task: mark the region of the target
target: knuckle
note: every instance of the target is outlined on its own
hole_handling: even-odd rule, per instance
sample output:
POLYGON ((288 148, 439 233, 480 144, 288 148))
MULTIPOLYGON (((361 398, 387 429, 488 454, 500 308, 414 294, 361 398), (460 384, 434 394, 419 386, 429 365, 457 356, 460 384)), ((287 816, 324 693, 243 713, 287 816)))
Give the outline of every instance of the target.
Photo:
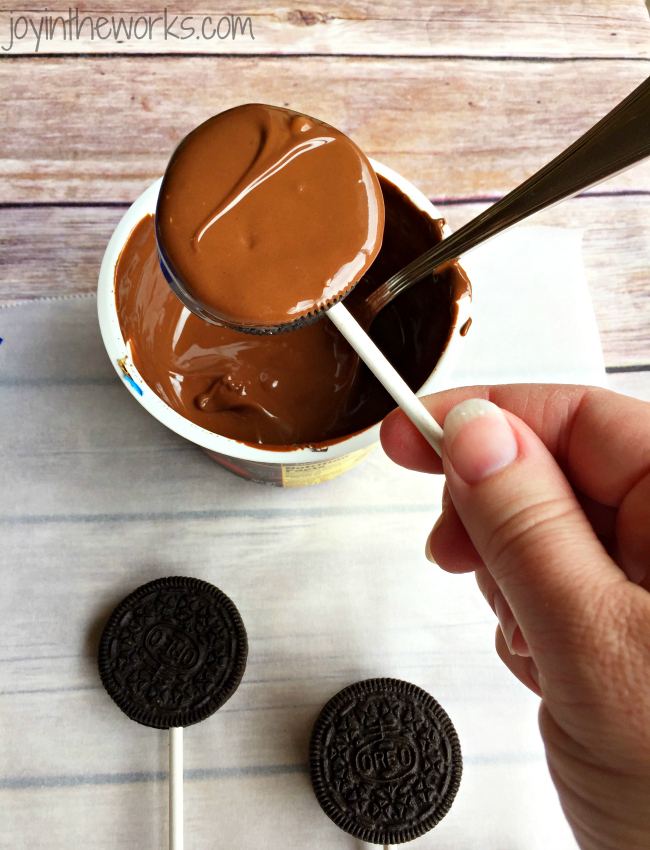
POLYGON ((650 729, 647 722, 650 698, 650 602, 625 585, 621 585, 619 591, 613 594, 605 594, 595 611, 594 628, 591 633, 584 632, 584 658, 589 660, 589 675, 586 679, 586 693, 590 695, 592 703, 597 706, 599 721, 609 729, 611 738, 607 744, 615 749, 618 757, 629 760, 629 766, 641 763, 647 766, 650 759, 650 729))
POLYGON ((545 547, 550 543, 556 546, 564 528, 579 514, 579 509, 574 501, 566 496, 548 498, 542 501, 502 512, 500 516, 493 517, 492 529, 485 542, 485 560, 488 565, 498 565, 500 574, 514 567, 529 555, 532 550, 538 550, 541 546, 545 547))
POLYGON ((650 692, 650 605, 646 599, 639 600, 640 594, 625 584, 617 594, 611 595, 606 607, 606 615, 598 619, 598 645, 597 662, 604 670, 603 680, 612 684, 618 693, 624 693, 630 697, 650 692))

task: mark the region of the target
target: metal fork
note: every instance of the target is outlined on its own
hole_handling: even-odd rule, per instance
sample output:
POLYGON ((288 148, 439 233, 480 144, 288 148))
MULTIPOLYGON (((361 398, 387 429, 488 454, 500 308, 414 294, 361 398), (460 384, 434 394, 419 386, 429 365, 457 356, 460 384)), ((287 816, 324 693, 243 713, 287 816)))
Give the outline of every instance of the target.
POLYGON ((376 289, 355 311, 358 321, 367 328, 378 313, 398 295, 446 262, 458 258, 489 239, 538 212, 554 205, 633 166, 650 155, 650 77, 600 121, 557 157, 491 207, 405 267, 376 289))

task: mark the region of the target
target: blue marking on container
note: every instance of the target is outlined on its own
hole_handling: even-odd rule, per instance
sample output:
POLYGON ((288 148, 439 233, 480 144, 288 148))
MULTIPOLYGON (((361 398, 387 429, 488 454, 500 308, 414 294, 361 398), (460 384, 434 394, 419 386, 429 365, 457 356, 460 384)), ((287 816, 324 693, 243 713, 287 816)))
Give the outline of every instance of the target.
POLYGON ((128 374, 124 374, 123 377, 140 396, 143 396, 143 391, 137 384, 128 374))

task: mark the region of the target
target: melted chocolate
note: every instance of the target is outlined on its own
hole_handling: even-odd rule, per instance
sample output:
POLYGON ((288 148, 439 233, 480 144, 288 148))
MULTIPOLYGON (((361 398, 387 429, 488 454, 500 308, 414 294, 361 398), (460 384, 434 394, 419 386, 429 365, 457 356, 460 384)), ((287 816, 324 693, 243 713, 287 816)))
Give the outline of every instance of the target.
MULTIPOLYGON (((186 309, 168 287, 158 263, 153 216, 146 216, 134 229, 122 251, 115 272, 116 300, 121 330, 141 377, 173 410, 206 429, 243 442, 268 446, 320 445, 342 439, 379 421, 396 405, 327 317, 305 328, 275 336, 252 336, 209 324, 186 309)), ((370 333, 413 389, 419 389, 433 369, 447 341, 458 298, 470 290, 462 269, 454 262, 433 278, 425 279, 398 297, 374 322, 370 333)), ((379 178, 386 206, 386 223, 382 248, 371 268, 345 302, 351 309, 380 283, 440 240, 442 223, 416 208, 404 194, 384 178, 379 178)))
POLYGON ((171 273, 200 308, 229 327, 272 328, 301 319, 336 300, 362 277, 379 251, 384 223, 383 199, 377 178, 365 155, 347 136, 324 122, 287 109, 259 104, 246 104, 216 115, 191 132, 174 151, 163 180, 156 215, 157 234, 162 256, 171 273))

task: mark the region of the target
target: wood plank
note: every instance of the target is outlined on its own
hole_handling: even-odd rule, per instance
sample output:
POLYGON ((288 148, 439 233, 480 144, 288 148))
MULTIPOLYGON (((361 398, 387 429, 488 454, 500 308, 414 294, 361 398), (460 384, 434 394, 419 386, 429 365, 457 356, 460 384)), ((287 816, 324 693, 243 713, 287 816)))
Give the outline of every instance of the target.
POLYGON ((95 291, 101 262, 105 248, 115 227, 127 208, 75 207, 0 208, 0 236, 2 277, 0 281, 0 305, 39 298, 86 295, 95 291))
POLYGON ((162 21, 160 7, 113 0, 102 4, 80 3, 65 24, 59 23, 50 37, 52 9, 44 4, 32 4, 25 14, 33 23, 18 21, 21 15, 8 0, 0 2, 0 43, 8 55, 60 53, 152 53, 323 54, 445 56, 650 57, 650 23, 643 0, 547 0, 500 0, 499 4, 476 0, 452 0, 426 4, 418 0, 325 0, 319 3, 271 4, 262 0, 232 0, 223 13, 203 4, 198 7, 189 0, 180 0, 162 21), (235 17, 251 18, 245 34, 232 37, 235 17), (90 15, 96 26, 102 16, 107 22, 91 35, 91 25, 87 21, 76 36, 81 20, 90 15), (27 26, 27 36, 10 41, 12 19, 19 38, 27 26), (145 17, 132 29, 138 17, 145 17), (118 29, 120 16, 125 24, 118 29))
MULTIPOLYGON (((616 367, 650 363, 650 294, 648 264, 650 253, 650 196, 607 196, 577 198, 538 216, 536 222, 584 229, 583 256, 607 365, 616 367)), ((113 230, 122 214, 122 209, 95 207, 37 207, 17 209, 0 208, 0 232, 2 236, 3 275, 0 285, 0 304, 46 297, 83 295, 94 292, 103 252, 113 230)), ((455 228, 485 208, 482 204, 440 205, 441 211, 455 228)), ((619 382, 643 379, 612 377, 619 382)))
MULTIPOLYGON (((650 61, 544 62, 427 59, 265 58, 173 57, 122 57, 16 58, 0 63, 0 201, 131 201, 162 172, 175 143, 194 126, 214 113, 249 100, 283 104, 321 117, 348 133, 366 152, 415 181, 429 197, 457 198, 501 196, 562 150, 644 79, 650 70, 650 61)), ((650 189, 650 164, 645 164, 608 182, 608 189, 650 189)))

